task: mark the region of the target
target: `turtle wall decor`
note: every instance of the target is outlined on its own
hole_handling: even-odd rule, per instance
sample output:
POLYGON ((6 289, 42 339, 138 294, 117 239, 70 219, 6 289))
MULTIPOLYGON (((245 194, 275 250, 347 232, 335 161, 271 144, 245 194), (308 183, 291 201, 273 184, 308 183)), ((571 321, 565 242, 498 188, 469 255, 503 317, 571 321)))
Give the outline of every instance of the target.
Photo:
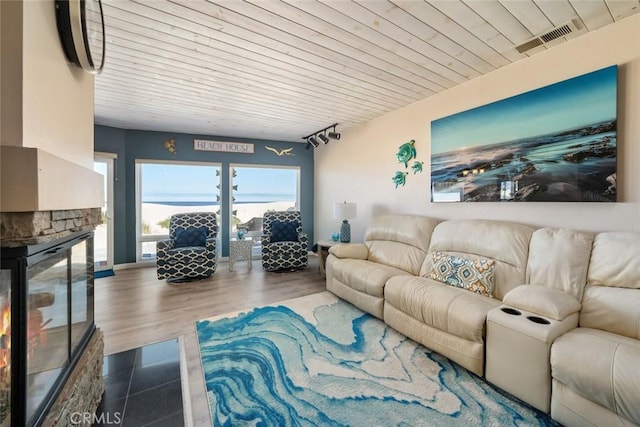
POLYGON ((408 142, 400 145, 399 150, 396 155, 398 162, 403 163, 405 167, 408 167, 408 162, 416 157, 415 140, 413 139, 408 142))
POLYGON ((411 167, 412 170, 414 175, 417 173, 421 173, 422 171, 423 166, 424 162, 421 162, 416 160, 411 167))
MULTIPOLYGON (((405 169, 409 169, 409 162, 413 159, 415 160, 411 166, 414 175, 422 172, 424 162, 421 162, 416 159, 417 153, 415 146, 416 141, 413 139, 401 145, 400 145, 396 154, 396 160, 404 165, 405 169)), ((396 171, 392 181, 397 189, 400 186, 404 186, 406 182, 406 178, 409 172, 396 171)))
POLYGON ((408 174, 408 172, 397 171, 392 179, 395 185, 395 188, 398 188, 398 186, 404 186, 406 182, 406 177, 408 174))

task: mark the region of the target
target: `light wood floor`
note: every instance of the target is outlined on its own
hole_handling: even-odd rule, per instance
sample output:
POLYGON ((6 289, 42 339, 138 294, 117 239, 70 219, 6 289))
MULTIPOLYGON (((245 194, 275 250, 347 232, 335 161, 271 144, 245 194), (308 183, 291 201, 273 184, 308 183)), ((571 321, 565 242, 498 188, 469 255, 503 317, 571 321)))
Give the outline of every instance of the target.
POLYGON ((111 354, 169 339, 179 337, 184 347, 188 385, 189 391, 187 398, 191 404, 194 426, 211 426, 200 363, 194 323, 201 319, 315 293, 325 290, 324 278, 319 274, 317 257, 310 256, 309 267, 296 272, 272 273, 263 271, 259 260, 253 260, 253 271, 248 271, 245 261, 237 263, 234 272, 229 272, 227 263, 221 262, 213 276, 200 281, 181 284, 172 284, 157 280, 155 268, 136 268, 117 270, 115 276, 95 280, 95 313, 96 325, 103 331, 105 339, 105 354, 111 354))

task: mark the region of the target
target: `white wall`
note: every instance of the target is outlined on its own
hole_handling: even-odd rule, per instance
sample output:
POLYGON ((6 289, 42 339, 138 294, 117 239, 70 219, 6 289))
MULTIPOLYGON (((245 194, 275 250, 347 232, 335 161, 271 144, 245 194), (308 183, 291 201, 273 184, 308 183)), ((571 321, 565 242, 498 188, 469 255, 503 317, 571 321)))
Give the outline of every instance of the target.
POLYGON ((627 230, 640 231, 640 132, 640 15, 636 15, 575 39, 373 120, 343 135, 341 140, 316 149, 315 216, 315 235, 317 240, 326 238, 339 229, 340 221, 332 218, 332 203, 346 200, 358 204, 358 218, 352 221, 352 241, 361 241, 372 215, 385 212, 418 214, 443 218, 479 218, 507 220, 537 225, 597 231, 610 230, 627 230), (430 121, 609 66, 618 64, 618 203, 430 203, 430 121), (416 139, 417 160, 425 162, 423 173, 408 176, 406 186, 395 189, 392 178, 396 170, 402 170, 395 158, 398 146, 412 139, 416 139))
POLYGON ((23 54, 23 146, 40 148, 57 156, 93 170, 94 117, 94 76, 73 65, 68 65, 57 31, 54 2, 44 1, 24 1, 23 54))
POLYGON ((35 211, 100 207, 103 202, 103 176, 93 171, 94 133, 93 115, 94 77, 75 66, 68 64, 57 31, 54 1, 1 1, 0 6, 0 45, 2 52, 0 63, 2 100, 0 104, 0 156, 3 167, 0 173, 0 209, 5 212, 35 211))
POLYGON ((0 5, 0 90, 0 143, 4 145, 21 145, 22 135, 22 32, 22 3, 3 1, 0 5))
POLYGON ((2 1, 2 30, 1 35, 2 59, 0 63, 2 71, 2 103, 0 136, 2 145, 7 145, 38 148, 89 169, 93 169, 93 147, 94 77, 75 66, 67 63, 57 30, 54 1, 2 1))

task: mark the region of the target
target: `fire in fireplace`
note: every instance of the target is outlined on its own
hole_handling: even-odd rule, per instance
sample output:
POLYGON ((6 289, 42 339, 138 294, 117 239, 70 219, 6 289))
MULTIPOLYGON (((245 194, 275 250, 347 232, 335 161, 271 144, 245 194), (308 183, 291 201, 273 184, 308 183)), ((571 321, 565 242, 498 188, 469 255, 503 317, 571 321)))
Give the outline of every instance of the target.
POLYGON ((2 309, 0 321, 0 426, 10 426, 11 385, 11 372, 10 368, 11 356, 11 300, 10 287, 4 288, 6 283, 3 279, 0 283, 0 306, 2 309))
POLYGON ((13 248, 3 248, 0 275, 0 305, 2 312, 0 327, 0 426, 36 426, 40 425, 95 330, 93 300, 93 232, 80 232, 54 241, 36 245, 13 248))

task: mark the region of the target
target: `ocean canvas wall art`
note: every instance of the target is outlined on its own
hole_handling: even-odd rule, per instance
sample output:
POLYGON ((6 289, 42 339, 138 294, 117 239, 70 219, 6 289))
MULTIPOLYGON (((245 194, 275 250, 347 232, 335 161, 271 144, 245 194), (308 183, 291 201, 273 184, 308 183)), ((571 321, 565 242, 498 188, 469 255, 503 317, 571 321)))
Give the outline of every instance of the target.
POLYGON ((542 202, 615 202, 617 198, 616 186, 617 154, 617 66, 612 66, 521 94, 436 120, 431 122, 431 198, 433 202, 537 201, 542 202))

